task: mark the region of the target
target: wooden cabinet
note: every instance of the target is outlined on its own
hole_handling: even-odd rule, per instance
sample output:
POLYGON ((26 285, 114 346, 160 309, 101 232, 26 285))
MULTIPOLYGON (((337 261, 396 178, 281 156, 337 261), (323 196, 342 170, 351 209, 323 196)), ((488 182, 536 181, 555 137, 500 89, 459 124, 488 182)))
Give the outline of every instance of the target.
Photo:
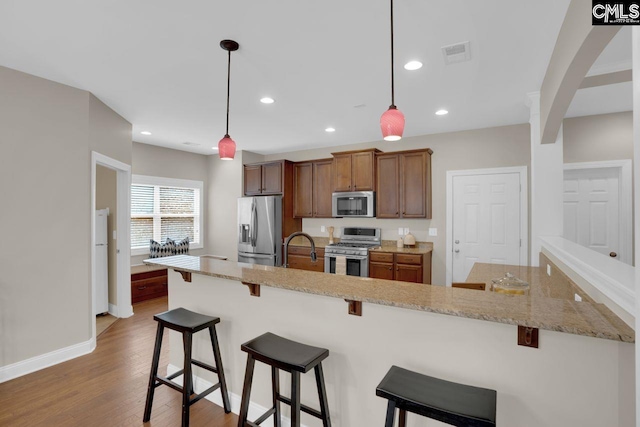
POLYGON ((422 218, 431 219, 431 158, 432 150, 426 149, 376 155, 377 172, 376 199, 376 217, 381 218, 422 218))
POLYGON ((431 252, 424 254, 391 253, 389 252, 371 252, 369 258, 369 277, 381 279, 393 280, 409 282, 431 284, 431 252))
POLYGON ((283 194, 285 186, 285 177, 286 173, 285 169, 287 162, 285 161, 272 162, 256 164, 244 165, 244 192, 245 196, 283 194))
POLYGON ((324 272, 324 248, 316 248, 317 261, 311 261, 310 255, 311 249, 310 247, 298 246, 288 246, 288 260, 289 268, 304 269, 302 270, 324 272))
POLYGON ((332 153, 334 157, 333 163, 334 177, 334 191, 338 192, 359 191, 371 191, 375 189, 375 168, 376 164, 375 159, 375 154, 381 151, 373 148, 369 150, 332 153))
POLYGON ((309 162, 297 163, 294 166, 294 217, 298 218, 313 217, 328 218, 332 216, 332 211, 333 173, 333 160, 327 159, 309 162))
POLYGON ((160 270, 149 271, 131 274, 131 297, 132 303, 135 303, 168 295, 168 276, 167 269, 162 269, 160 270))
POLYGON ((294 232, 302 230, 302 222, 300 218, 294 217, 294 163, 286 160, 250 164, 244 164, 244 196, 273 195, 282 195, 282 213, 283 217, 282 232, 282 238, 285 238, 294 232))

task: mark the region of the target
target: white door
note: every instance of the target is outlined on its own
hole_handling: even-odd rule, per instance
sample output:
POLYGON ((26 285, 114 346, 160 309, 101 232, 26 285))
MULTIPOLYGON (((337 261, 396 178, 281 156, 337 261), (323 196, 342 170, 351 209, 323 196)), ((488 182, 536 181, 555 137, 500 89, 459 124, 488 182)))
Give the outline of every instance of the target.
POLYGON ((520 173, 514 173, 453 176, 453 247, 452 282, 464 282, 475 262, 515 265, 521 265, 520 252, 521 239, 520 232, 521 228, 520 173))
POLYGON ((564 194, 563 233, 565 238, 603 254, 617 258, 621 256, 619 221, 619 170, 615 168, 564 170, 564 194))

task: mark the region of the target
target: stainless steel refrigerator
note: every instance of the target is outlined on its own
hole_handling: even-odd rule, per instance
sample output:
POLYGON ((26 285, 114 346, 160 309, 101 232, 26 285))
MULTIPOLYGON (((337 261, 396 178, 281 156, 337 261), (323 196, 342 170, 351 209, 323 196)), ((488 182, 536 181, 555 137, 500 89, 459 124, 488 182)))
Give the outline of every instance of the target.
POLYGON ((242 197, 238 199, 238 262, 275 266, 282 266, 282 196, 257 196, 255 197, 242 197))

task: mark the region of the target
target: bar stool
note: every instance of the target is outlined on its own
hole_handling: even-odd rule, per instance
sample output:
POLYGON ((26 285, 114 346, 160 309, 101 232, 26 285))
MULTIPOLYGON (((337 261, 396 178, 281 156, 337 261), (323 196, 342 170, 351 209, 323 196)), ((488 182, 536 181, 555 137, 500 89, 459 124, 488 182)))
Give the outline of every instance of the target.
POLYGON ((253 426, 258 426, 270 416, 274 414, 274 427, 281 427, 280 413, 280 402, 291 405, 291 427, 300 427, 300 411, 304 412, 322 420, 324 427, 330 427, 331 425, 325 385, 321 361, 329 356, 329 350, 310 346, 286 339, 271 333, 266 333, 248 342, 242 344, 241 349, 248 353, 247 362, 238 427, 253 426), (255 421, 251 422, 247 420, 255 359, 271 366, 272 376, 272 407, 255 421), (320 411, 311 408, 300 403, 300 373, 306 373, 312 368, 314 368, 319 397, 320 411), (281 395, 279 389, 279 369, 289 372, 292 376, 291 398, 289 399, 281 395))
POLYGON ((155 388, 164 384, 182 393, 182 426, 187 427, 189 423, 189 407, 220 387, 225 411, 228 414, 231 410, 215 326, 221 320, 216 317, 212 317, 193 312, 183 308, 178 308, 153 316, 158 323, 153 358, 149 382, 143 422, 150 421, 155 388), (165 378, 158 375, 158 369, 163 333, 165 327, 182 333, 184 352, 184 368, 165 378), (192 358, 192 338, 193 334, 208 327, 212 345, 216 367, 207 364, 192 358), (217 374, 219 382, 191 399, 193 392, 192 364, 217 374), (184 373, 183 387, 181 387, 171 380, 184 373))
POLYGON ((495 427, 496 415, 496 391, 451 382, 410 371, 393 365, 376 389, 376 395, 389 400, 387 410, 385 427, 392 427, 395 415, 395 409, 399 408, 399 427, 406 427, 406 411, 459 427, 495 427))

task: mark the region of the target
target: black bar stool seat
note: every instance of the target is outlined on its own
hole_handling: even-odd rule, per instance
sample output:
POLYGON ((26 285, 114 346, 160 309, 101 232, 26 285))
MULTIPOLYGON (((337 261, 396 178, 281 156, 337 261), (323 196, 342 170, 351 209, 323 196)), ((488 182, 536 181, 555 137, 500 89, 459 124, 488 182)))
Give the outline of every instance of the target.
POLYGON ((143 421, 146 422, 150 420, 155 389, 161 385, 166 385, 182 393, 183 397, 182 408, 182 426, 187 427, 189 423, 189 407, 217 389, 221 390, 224 409, 226 413, 232 412, 225 380, 215 326, 220 322, 220 318, 203 315, 183 308, 177 308, 166 312, 154 315, 154 319, 158 324, 152 364, 143 421), (166 377, 157 375, 164 328, 182 332, 184 352, 184 368, 166 377), (208 328, 212 344, 216 367, 192 358, 192 334, 208 328), (209 371, 216 373, 218 377, 218 382, 203 392, 191 398, 194 393, 193 388, 192 364, 209 371), (183 374, 183 386, 176 384, 171 380, 183 374))
POLYGON ((247 362, 238 427, 258 426, 270 416, 274 415, 274 427, 281 427, 280 412, 280 402, 291 405, 291 427, 300 427, 300 411, 304 412, 322 420, 324 427, 331 426, 322 366, 322 361, 328 357, 329 353, 328 349, 311 346, 290 340, 271 333, 266 333, 241 345, 241 350, 248 353, 247 362), (273 405, 268 411, 253 422, 247 420, 254 367, 256 359, 272 367, 272 401, 273 405), (300 373, 306 373, 314 369, 320 404, 320 411, 316 410, 300 403, 300 373), (279 369, 291 373, 292 377, 291 398, 286 398, 279 393, 279 369))
POLYGON ((386 427, 392 427, 396 408, 400 409, 400 420, 399 427, 405 427, 407 411, 452 425, 462 427, 494 427, 496 420, 496 404, 497 396, 496 391, 447 381, 413 372, 393 365, 376 389, 376 395, 389 400, 388 406, 386 427))

